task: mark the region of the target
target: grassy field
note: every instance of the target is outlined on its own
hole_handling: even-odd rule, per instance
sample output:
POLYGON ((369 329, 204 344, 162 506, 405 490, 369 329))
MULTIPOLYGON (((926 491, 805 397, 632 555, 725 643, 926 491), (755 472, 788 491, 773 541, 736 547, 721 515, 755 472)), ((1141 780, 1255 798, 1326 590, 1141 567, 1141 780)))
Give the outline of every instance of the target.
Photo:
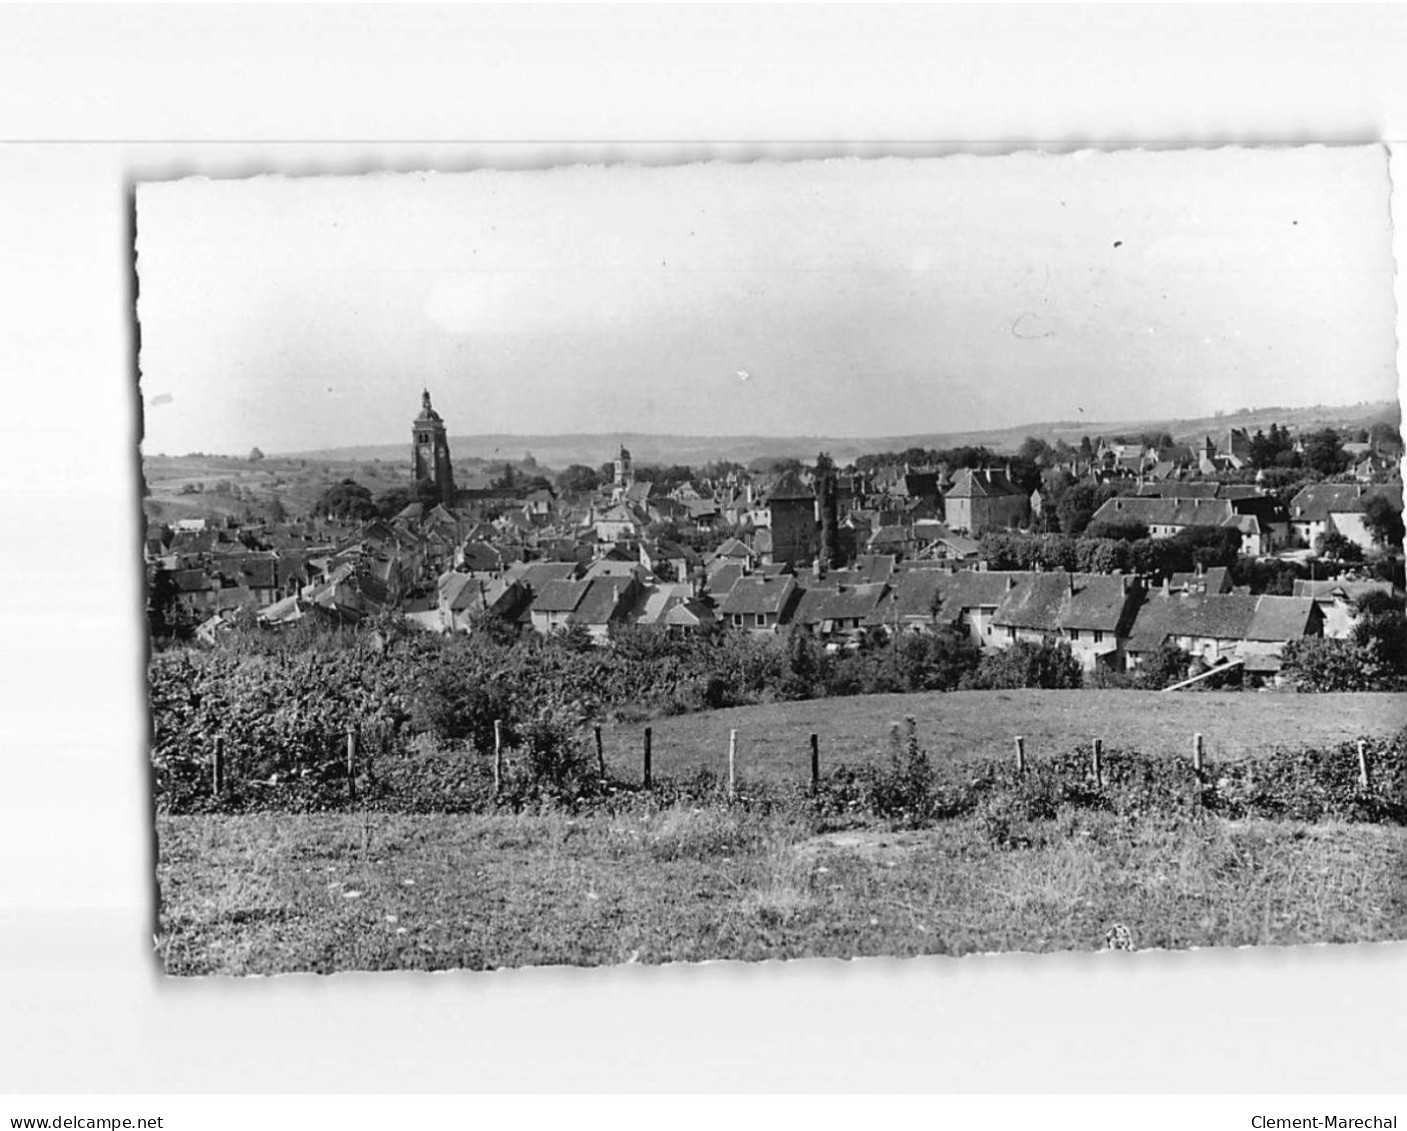
POLYGON ((1138 949, 1407 939, 1407 828, 1385 826, 1241 822, 1169 816, 1131 820, 1099 811, 1063 811, 1055 820, 1031 823, 1016 847, 976 815, 905 833, 869 827, 817 835, 804 820, 723 809, 672 809, 621 816, 380 816, 347 814, 168 817, 159 819, 161 915, 158 953, 170 974, 234 974, 365 969, 445 969, 547 964, 585 965, 740 959, 1101 949, 1109 926, 1124 924, 1138 949))
MULTIPOLYGON (((1028 759, 1038 760, 1043 752, 1067 751, 1101 737, 1107 747, 1189 758, 1194 733, 1203 733, 1207 759, 1235 759, 1286 748, 1330 745, 1361 736, 1387 736, 1407 725, 1407 695, 1362 693, 1299 695, 1287 693, 1082 691, 1016 690, 866 696, 770 704, 652 720, 652 764, 657 775, 690 776, 702 766, 720 773, 726 769, 729 730, 738 729, 738 771, 743 776, 767 780, 800 779, 809 772, 809 734, 819 734, 823 770, 841 760, 854 766, 883 755, 889 724, 908 715, 916 717, 921 744, 935 760, 1008 755, 1016 734, 1025 736, 1028 759)), ((607 762, 629 781, 640 773, 643 723, 608 726, 602 732, 607 762)))

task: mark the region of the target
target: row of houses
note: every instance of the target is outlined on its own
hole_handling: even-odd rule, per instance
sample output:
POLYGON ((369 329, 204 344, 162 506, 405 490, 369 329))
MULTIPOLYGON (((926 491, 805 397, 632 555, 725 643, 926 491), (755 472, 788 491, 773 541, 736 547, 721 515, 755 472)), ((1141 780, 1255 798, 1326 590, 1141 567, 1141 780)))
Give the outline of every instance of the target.
POLYGON ((1402 509, 1403 497, 1401 484, 1314 483, 1304 486, 1286 506, 1253 485, 1191 482, 1176 484, 1144 484, 1136 495, 1108 499, 1096 510, 1091 523, 1142 523, 1153 538, 1166 538, 1192 527, 1237 529, 1241 536, 1241 552, 1255 557, 1286 549, 1313 548, 1325 533, 1339 533, 1368 553, 1376 547, 1364 520, 1365 509, 1374 496, 1386 497, 1397 511, 1402 509))
POLYGON ((604 641, 614 624, 650 624, 679 635, 717 627, 769 637, 798 628, 837 648, 852 646, 866 633, 919 633, 951 628, 986 650, 1051 639, 1064 640, 1085 669, 1135 670, 1166 644, 1176 645, 1211 666, 1236 659, 1261 672, 1277 671, 1280 652, 1288 641, 1327 633, 1346 634, 1351 627, 1352 602, 1362 595, 1339 584, 1292 596, 1270 596, 1231 591, 1224 571, 1175 577, 1151 591, 1131 575, 962 570, 897 566, 891 561, 869 562, 871 569, 822 578, 769 567, 734 576, 735 566, 715 569, 713 588, 653 583, 639 576, 581 578, 564 566, 540 564, 491 582, 453 577, 442 586, 440 629, 467 629, 465 613, 489 610, 542 634, 577 627, 604 641))

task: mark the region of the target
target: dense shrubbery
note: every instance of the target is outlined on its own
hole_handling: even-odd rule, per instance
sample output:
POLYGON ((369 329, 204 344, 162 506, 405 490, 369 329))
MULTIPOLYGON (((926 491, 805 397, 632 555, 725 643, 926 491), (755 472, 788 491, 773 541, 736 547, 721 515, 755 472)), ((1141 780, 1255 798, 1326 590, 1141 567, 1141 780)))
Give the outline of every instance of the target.
POLYGON ((963 687, 980 690, 1025 688, 1076 689, 1082 685, 1083 672, 1080 664, 1064 641, 1046 640, 1040 643, 1020 641, 1005 649, 984 654, 976 671, 964 680, 963 687))
POLYGON ((1311 637, 1289 642, 1283 651, 1283 672, 1298 690, 1316 692, 1349 691, 1388 691, 1401 689, 1407 680, 1407 618, 1400 599, 1384 592, 1370 592, 1357 602, 1355 623, 1350 637, 1345 639, 1311 637))
POLYGON ((1379 691, 1397 689, 1402 677, 1383 665, 1374 651, 1350 639, 1307 637, 1287 642, 1282 655, 1282 673, 1296 690, 1312 692, 1379 691))

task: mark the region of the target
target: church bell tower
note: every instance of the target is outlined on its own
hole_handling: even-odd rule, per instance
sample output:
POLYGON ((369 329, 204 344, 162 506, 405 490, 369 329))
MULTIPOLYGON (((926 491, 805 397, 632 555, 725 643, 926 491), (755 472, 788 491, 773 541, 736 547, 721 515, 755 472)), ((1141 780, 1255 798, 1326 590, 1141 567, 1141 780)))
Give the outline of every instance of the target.
POLYGON ((438 413, 433 409, 429 392, 426 388, 422 394, 422 410, 413 422, 412 473, 416 482, 431 481, 438 487, 441 502, 448 506, 453 504, 455 493, 449 449, 444 422, 438 413))

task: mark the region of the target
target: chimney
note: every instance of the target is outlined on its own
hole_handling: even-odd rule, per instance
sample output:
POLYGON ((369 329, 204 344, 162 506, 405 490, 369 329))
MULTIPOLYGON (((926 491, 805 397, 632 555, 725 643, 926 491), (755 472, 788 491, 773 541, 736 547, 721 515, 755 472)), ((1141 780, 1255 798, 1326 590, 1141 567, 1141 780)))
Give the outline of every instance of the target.
POLYGON ((1067 574, 1068 588, 1069 595, 1072 597, 1076 594, 1076 586, 1075 575, 1072 573, 1067 574))

